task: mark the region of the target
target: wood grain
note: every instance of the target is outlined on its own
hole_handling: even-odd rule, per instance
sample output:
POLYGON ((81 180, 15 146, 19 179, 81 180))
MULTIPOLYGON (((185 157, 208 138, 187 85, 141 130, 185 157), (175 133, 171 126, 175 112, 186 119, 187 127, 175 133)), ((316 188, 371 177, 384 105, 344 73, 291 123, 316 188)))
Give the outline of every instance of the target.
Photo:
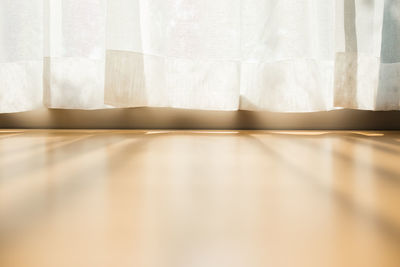
POLYGON ((187 131, 105 130, 101 131, 81 130, 2 130, 0 134, 0 267, 126 266, 145 267, 192 267, 325 266, 375 266, 400 267, 400 132, 264 131, 187 131))

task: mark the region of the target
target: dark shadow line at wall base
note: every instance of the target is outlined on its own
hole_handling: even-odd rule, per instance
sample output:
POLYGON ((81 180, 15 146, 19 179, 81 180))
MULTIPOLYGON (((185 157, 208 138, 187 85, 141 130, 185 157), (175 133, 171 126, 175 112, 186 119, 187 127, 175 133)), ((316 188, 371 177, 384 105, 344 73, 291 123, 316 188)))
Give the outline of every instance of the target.
POLYGON ((279 113, 259 111, 205 111, 162 108, 140 108, 92 110, 43 109, 26 112, 7 114, 0 114, 0 129, 7 129, 213 129, 220 130, 224 129, 253 130, 400 130, 400 111, 372 111, 350 110, 337 110, 324 112, 304 113, 279 113))

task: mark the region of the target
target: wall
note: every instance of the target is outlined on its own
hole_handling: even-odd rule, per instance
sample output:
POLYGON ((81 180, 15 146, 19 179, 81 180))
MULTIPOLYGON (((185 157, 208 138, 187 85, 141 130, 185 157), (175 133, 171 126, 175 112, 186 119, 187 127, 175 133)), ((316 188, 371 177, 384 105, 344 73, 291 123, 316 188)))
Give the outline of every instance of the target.
POLYGON ((163 109, 147 108, 117 109, 99 110, 72 110, 44 109, 26 112, 9 114, 0 114, 0 128, 6 129, 27 128, 36 128, 41 129, 50 128, 73 129, 77 128, 90 129, 108 129, 112 128, 121 129, 299 129, 304 130, 308 129, 355 130, 400 130, 400 111, 380 112, 348 110, 338 110, 326 112, 308 113, 279 113, 240 111, 235 112, 213 111, 197 111, 162 108, 163 109))

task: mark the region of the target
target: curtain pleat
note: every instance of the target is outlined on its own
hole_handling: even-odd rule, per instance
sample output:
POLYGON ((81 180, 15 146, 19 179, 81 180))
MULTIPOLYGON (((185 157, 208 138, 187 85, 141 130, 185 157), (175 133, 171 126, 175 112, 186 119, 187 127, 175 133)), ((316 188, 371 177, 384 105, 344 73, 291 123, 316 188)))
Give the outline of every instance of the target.
POLYGON ((1 0, 0 5, 0 112, 14 112, 30 110, 40 107, 78 109, 96 109, 116 107, 168 107, 192 109, 229 110, 266 110, 280 112, 302 112, 321 111, 344 108, 375 110, 399 110, 400 103, 400 0, 157 0, 1 0))

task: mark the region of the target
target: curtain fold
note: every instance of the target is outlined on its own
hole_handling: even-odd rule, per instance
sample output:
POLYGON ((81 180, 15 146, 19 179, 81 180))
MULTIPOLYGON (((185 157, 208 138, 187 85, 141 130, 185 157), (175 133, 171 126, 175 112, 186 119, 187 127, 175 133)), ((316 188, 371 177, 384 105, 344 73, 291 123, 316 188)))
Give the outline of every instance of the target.
POLYGON ((400 103, 400 0, 157 0, 1 0, 0 5, 0 112, 15 112, 29 110, 44 106, 51 108, 94 109, 117 107, 169 107, 193 109, 230 110, 266 110, 280 112, 302 112, 321 111, 343 108, 375 110, 399 110, 400 103))

